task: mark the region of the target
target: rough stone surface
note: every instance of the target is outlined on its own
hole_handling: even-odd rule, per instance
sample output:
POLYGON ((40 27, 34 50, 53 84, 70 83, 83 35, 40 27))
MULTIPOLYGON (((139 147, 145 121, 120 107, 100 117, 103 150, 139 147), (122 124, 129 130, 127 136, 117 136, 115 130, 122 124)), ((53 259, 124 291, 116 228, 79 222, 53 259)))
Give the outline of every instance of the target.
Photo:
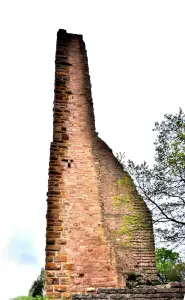
POLYGON ((126 175, 121 166, 114 156, 111 149, 98 137, 95 128, 94 116, 86 49, 81 35, 68 34, 63 30, 59 30, 57 37, 55 83, 54 115, 53 128, 53 139, 50 149, 49 179, 48 183, 46 251, 46 275, 47 295, 60 299, 62 295, 67 297, 72 293, 84 292, 100 287, 124 287, 127 274, 131 272, 138 272, 148 275, 152 279, 156 279, 155 255, 151 215, 144 201, 140 202, 137 193, 129 193, 134 205, 134 210, 142 212, 142 218, 149 227, 139 231, 133 236, 131 246, 127 247, 122 246, 112 233, 119 229, 122 223, 122 217, 127 213, 124 206, 118 209, 114 207, 112 196, 125 193, 118 185, 118 179, 126 175))
POLYGON ((114 289, 99 289, 93 294, 86 294, 82 295, 78 294, 73 294, 72 299, 75 300, 103 300, 101 299, 108 300, 126 300, 124 299, 145 300, 155 299, 162 300, 167 300, 171 299, 176 300, 174 299, 183 300, 184 298, 185 290, 183 281, 182 283, 178 282, 179 283, 172 283, 168 286, 170 287, 164 286, 151 286, 153 287, 144 286, 139 288, 131 289, 126 288, 120 289, 122 288, 114 289))

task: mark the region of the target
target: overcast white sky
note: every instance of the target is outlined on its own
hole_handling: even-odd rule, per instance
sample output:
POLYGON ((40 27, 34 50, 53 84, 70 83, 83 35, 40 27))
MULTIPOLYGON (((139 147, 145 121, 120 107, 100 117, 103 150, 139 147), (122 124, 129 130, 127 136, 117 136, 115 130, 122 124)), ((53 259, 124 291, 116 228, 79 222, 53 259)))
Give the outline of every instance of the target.
POLYGON ((19 1, 6 1, 1 1, 0 8, 0 126, 1 133, 0 162, 1 169, 0 250, 0 267, 1 299, 5 300, 22 294, 26 295, 31 284, 39 274, 45 259, 45 227, 46 199, 50 143, 52 138, 52 111, 54 95, 54 67, 56 39, 56 34, 59 28, 64 29, 72 33, 83 34, 88 54, 97 130, 99 134, 115 152, 121 151, 126 153, 127 157, 139 163, 145 160, 151 163, 153 158, 154 150, 153 144, 154 138, 152 131, 155 121, 161 121, 165 113, 176 113, 179 107, 185 108, 185 2, 181 0, 126 0, 105 0, 89 0, 19 1))

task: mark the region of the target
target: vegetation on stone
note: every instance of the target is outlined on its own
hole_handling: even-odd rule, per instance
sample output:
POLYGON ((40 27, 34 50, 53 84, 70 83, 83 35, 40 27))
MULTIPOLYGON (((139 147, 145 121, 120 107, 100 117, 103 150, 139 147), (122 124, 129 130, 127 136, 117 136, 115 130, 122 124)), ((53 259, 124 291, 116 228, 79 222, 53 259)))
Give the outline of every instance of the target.
POLYGON ((115 208, 119 208, 123 205, 125 209, 125 214, 122 218, 122 225, 120 229, 116 230, 115 235, 120 236, 121 240, 120 244, 125 247, 129 247, 131 246, 131 242, 135 232, 139 231, 140 230, 147 229, 148 225, 145 221, 144 215, 143 214, 141 210, 135 209, 135 203, 139 204, 142 200, 138 194, 137 193, 136 188, 132 179, 128 173, 124 171, 124 175, 122 179, 121 177, 118 182, 119 187, 123 189, 123 194, 117 195, 118 196, 113 196, 113 201, 115 208))
MULTIPOLYGON (((135 273, 130 273, 127 278, 127 287, 134 288, 143 285, 147 285, 152 286, 166 283, 176 281, 181 281, 185 280, 185 263, 178 252, 177 252, 164 248, 165 247, 156 249, 156 258, 157 268, 158 280, 151 280, 148 275, 135 273)), ((45 271, 42 267, 40 274, 37 279, 33 283, 29 293, 37 290, 36 286, 40 287, 40 282, 42 282, 42 294, 44 293, 45 275, 45 271)), ((19 296, 15 298, 11 299, 12 300, 49 300, 49 297, 43 297, 38 295, 34 296, 28 295, 30 296, 19 296)))

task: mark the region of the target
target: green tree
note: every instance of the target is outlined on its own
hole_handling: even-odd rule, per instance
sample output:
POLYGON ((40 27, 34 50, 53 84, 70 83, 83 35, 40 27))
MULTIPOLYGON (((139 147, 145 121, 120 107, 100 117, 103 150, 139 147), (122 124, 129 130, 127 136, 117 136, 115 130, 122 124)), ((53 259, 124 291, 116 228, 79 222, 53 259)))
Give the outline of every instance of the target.
POLYGON ((17 297, 9 300, 49 300, 49 298, 47 297, 35 296, 37 297, 27 296, 19 296, 17 297))
POLYGON ((185 279, 185 264, 180 257, 180 254, 171 250, 169 250, 165 248, 158 248, 160 249, 156 249, 156 258, 158 274, 158 279, 162 282, 164 283, 172 281, 181 281, 185 279))
POLYGON ((38 276, 37 280, 34 281, 29 291, 29 296, 30 296, 34 297, 39 296, 43 297, 45 282, 45 271, 43 267, 41 270, 41 272, 39 276, 38 276))
POLYGON ((34 300, 36 299, 30 296, 18 296, 18 297, 10 299, 11 300, 34 300))
POLYGON ((154 164, 151 169, 146 162, 139 165, 135 165, 134 162, 129 160, 127 164, 124 163, 124 158, 123 154, 118 154, 118 158, 122 163, 125 168, 134 180, 137 190, 149 206, 152 212, 156 231, 161 240, 178 246, 185 243, 185 174, 185 115, 180 107, 178 114, 166 114, 163 121, 160 124, 156 121, 154 130, 158 134, 155 143, 155 151, 154 164))

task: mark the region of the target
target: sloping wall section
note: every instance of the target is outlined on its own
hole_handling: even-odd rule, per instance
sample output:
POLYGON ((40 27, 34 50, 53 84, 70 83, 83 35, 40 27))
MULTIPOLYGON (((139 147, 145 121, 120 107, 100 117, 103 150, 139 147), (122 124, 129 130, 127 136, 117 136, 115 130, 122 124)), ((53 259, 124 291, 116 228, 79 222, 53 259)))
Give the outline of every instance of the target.
POLYGON ((127 274, 134 271, 149 275, 152 280, 156 278, 153 232, 150 213, 144 202, 139 201, 140 198, 135 190, 129 194, 134 204, 134 209, 141 212, 142 218, 148 225, 147 229, 140 229, 133 235, 130 247, 124 247, 114 233, 122 226, 122 218, 127 212, 123 204, 119 209, 114 207, 112 196, 124 194, 124 189, 118 186, 118 180, 126 174, 108 146, 98 137, 95 128, 94 116, 86 49, 81 35, 68 34, 65 30, 59 30, 57 37, 55 84, 54 115, 53 128, 53 139, 50 150, 50 155, 47 208, 46 259, 46 290, 48 296, 55 296, 55 299, 61 299, 62 295, 68 297, 70 293, 85 292, 91 287, 115 287, 124 286, 127 274))

